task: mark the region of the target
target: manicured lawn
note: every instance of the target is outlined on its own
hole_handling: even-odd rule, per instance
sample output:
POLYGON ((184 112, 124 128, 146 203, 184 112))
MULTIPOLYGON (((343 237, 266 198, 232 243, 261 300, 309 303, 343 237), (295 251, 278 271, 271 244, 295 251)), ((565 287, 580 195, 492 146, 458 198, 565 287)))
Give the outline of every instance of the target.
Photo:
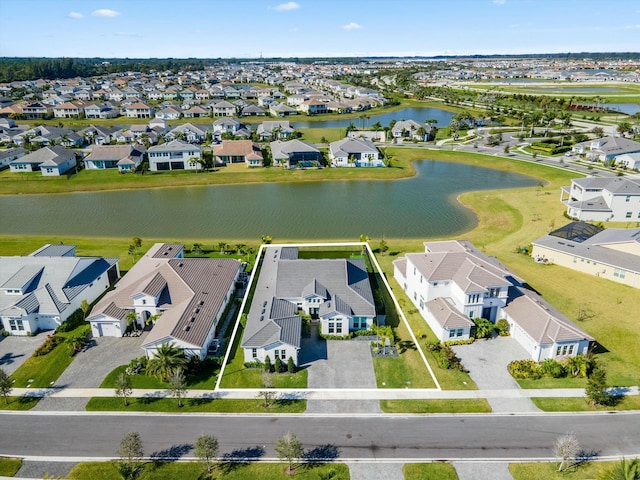
POLYGON ((302 133, 302 140, 314 144, 321 144, 324 137, 329 142, 337 141, 345 137, 346 133, 345 128, 302 128, 298 130, 302 133))
POLYGON ((7 397, 8 402, 6 405, 4 399, 0 398, 0 410, 29 410, 35 406, 39 402, 39 398, 20 397, 12 396, 7 397))
POLYGON ((640 410, 640 396, 625 396, 617 405, 611 406, 599 406, 597 407, 591 406, 585 398, 558 398, 536 397, 531 399, 536 406, 542 410, 547 412, 576 411, 588 411, 592 412, 599 411, 622 410, 640 410))
MULTIPOLYGON (((214 389, 218 374, 220 369, 218 365, 210 361, 205 361, 199 366, 200 370, 195 374, 187 375, 187 388, 192 389, 214 389)), ((137 389, 167 389, 169 386, 168 382, 163 382, 155 377, 140 373, 142 374, 131 375, 130 378, 132 388, 137 389)), ((122 365, 111 371, 105 378, 100 386, 102 388, 115 388, 116 380, 120 374, 125 372, 128 365, 122 365)))
POLYGON ((415 414, 426 413, 489 413, 492 411, 488 402, 484 399, 437 399, 433 400, 380 400, 380 406, 383 412, 388 413, 411 413, 415 414))
POLYGON ((129 405, 125 407, 122 399, 114 397, 92 397, 86 405, 86 411, 139 411, 162 412, 210 412, 233 413, 303 413, 306 408, 306 400, 277 400, 267 408, 263 407, 261 399, 209 399, 203 398, 183 400, 183 407, 178 407, 176 398, 129 398, 129 405))
MULTIPOLYGON (((70 347, 63 342, 54 348, 50 353, 40 356, 32 356, 21 365, 11 377, 15 380, 14 387, 25 387, 30 384, 32 388, 49 387, 51 383, 56 381, 73 360, 77 357, 81 357, 82 353, 70 357, 70 347)), ((90 329, 90 325, 83 325, 69 332, 56 334, 66 338, 82 333, 87 334, 90 329)))
POLYGON ((403 467, 403 472, 405 480, 458 480, 458 476, 453 466, 447 463, 420 463, 418 464, 405 464, 403 467))
POLYGON ((509 469, 515 480, 593 480, 599 472, 611 467, 616 462, 594 462, 582 464, 578 466, 566 469, 562 472, 557 472, 558 464, 545 462, 546 463, 515 463, 509 465, 509 469))
POLYGON ((22 459, 6 458, 0 458, 0 476, 11 477, 15 476, 15 475, 22 466, 22 459))
MULTIPOLYGON (((252 479, 271 480, 280 480, 286 478, 293 478, 304 480, 315 480, 325 478, 332 478, 338 480, 347 480, 350 478, 348 466, 340 463, 322 464, 303 464, 298 466, 294 477, 290 477, 285 474, 286 465, 282 463, 223 463, 216 468, 211 476, 203 475, 202 466, 195 462, 148 462, 143 465, 143 469, 136 478, 142 480, 209 479, 240 480, 252 479)), ((76 465, 68 475, 69 480, 118 480, 122 478, 118 472, 117 464, 113 462, 89 462, 76 465)))
POLYGON ((516 380, 521 388, 527 389, 556 388, 586 388, 587 378, 577 378, 569 376, 564 378, 549 378, 545 377, 538 379, 520 379, 516 380))

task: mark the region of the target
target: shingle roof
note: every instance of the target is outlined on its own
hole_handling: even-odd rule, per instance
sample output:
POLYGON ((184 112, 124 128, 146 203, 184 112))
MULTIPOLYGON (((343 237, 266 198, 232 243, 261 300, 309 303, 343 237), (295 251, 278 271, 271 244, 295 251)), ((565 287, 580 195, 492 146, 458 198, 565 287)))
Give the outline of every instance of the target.
POLYGON ((441 297, 426 302, 426 308, 434 319, 446 330, 461 328, 473 327, 474 323, 466 316, 456 310, 454 306, 450 304, 447 300, 441 297))

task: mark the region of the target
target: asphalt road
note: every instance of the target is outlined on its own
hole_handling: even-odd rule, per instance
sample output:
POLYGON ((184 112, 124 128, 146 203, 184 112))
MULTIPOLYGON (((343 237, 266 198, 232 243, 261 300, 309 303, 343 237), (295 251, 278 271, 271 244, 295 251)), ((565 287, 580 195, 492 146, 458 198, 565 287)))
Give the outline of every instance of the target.
POLYGON ((277 439, 288 431, 293 432, 316 457, 371 460, 396 459, 518 459, 551 458, 554 441, 561 435, 571 431, 576 435, 583 449, 601 456, 640 457, 640 413, 533 415, 353 416, 195 415, 81 414, 41 414, 0 413, 0 454, 20 456, 77 457, 114 457, 124 432, 135 431, 140 433, 147 456, 162 451, 190 455, 189 446, 203 433, 216 435, 220 442, 220 453, 234 457, 275 458, 274 446, 277 439))

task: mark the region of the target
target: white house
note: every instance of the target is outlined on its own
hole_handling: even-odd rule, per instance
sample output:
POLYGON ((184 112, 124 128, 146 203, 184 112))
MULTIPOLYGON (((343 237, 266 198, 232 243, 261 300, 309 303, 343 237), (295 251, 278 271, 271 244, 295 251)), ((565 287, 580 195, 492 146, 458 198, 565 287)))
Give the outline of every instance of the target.
POLYGON ((468 241, 442 241, 438 242, 425 242, 425 253, 411 253, 394 261, 394 277, 414 304, 438 339, 442 341, 469 339, 475 318, 485 318, 495 323, 498 319, 507 319, 511 335, 525 348, 534 360, 541 361, 547 358, 561 358, 587 352, 590 344, 594 339, 534 292, 524 287, 524 282, 495 258, 487 257, 468 241))
POLYGON ((51 147, 44 147, 14 160, 9 163, 11 172, 31 172, 40 170, 43 176, 60 176, 76 166, 76 155, 74 151, 68 150, 61 146, 55 146, 51 147))
POLYGON ((281 166, 285 168, 293 168, 297 167, 308 168, 316 168, 321 166, 323 160, 323 156, 319 149, 310 143, 296 139, 287 141, 276 140, 270 143, 271 154, 274 166, 281 166))
POLYGON ((75 246, 69 245, 46 245, 27 256, 0 256, 0 319, 5 330, 13 335, 23 335, 34 334, 39 331, 55 329, 70 317, 80 307, 83 299, 91 303, 117 280, 119 274, 117 258, 76 257, 75 246))
POLYGON ((567 206, 567 215, 578 220, 593 221, 640 221, 640 179, 628 177, 586 177, 573 180, 571 186, 561 188, 561 202, 567 206))
POLYGON ((370 140, 363 138, 346 138, 331 143, 329 150, 329 157, 332 167, 385 167, 384 163, 380 157, 380 153, 376 146, 370 140))
POLYGON ((150 359, 158 348, 163 344, 171 344, 183 350, 187 357, 197 357, 202 360, 206 357, 209 347, 216 335, 216 330, 227 306, 233 298, 236 284, 242 270, 242 263, 234 259, 185 258, 182 244, 155 244, 127 273, 111 292, 105 295, 92 310, 88 318, 94 336, 112 336, 121 337, 127 329, 129 314, 135 314, 136 328, 143 328, 149 321, 153 321, 152 328, 141 347, 150 359))
POLYGON ((199 146, 187 143, 177 139, 167 143, 150 147, 148 151, 149 169, 153 171, 180 170, 197 170, 202 168, 201 160, 201 149, 199 146))
POLYGON ((364 261, 360 259, 298 259, 298 247, 285 247, 271 246, 265 248, 261 269, 254 292, 241 345, 244 351, 245 362, 265 361, 267 355, 273 363, 278 358, 286 363, 290 357, 297 366, 301 347, 302 321, 299 312, 303 312, 319 322, 321 334, 343 336, 352 331, 371 328, 376 317, 375 304, 364 261))
POLYGON ((621 166, 629 170, 640 170, 640 153, 632 153, 628 154, 624 154, 616 156, 616 165, 621 166))

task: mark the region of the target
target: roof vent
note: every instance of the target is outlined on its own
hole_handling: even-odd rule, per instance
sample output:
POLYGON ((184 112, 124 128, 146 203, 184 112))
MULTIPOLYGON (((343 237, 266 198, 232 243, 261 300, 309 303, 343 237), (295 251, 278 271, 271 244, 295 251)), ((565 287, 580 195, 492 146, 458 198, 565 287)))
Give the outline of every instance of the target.
POLYGON ((200 309, 196 307, 193 311, 194 315, 195 314, 199 313, 200 309))
POLYGON ((191 317, 190 320, 190 322, 194 322, 195 321, 195 317, 191 317))
POLYGON ((200 306, 203 306, 204 305, 204 301, 202 299, 199 303, 200 306))
POLYGON ((179 263, 178 267, 183 267, 184 264, 182 262, 180 263, 179 263))
POLYGON ((264 316, 263 315, 260 317, 260 321, 263 321, 264 320, 264 316))
POLYGON ((190 326, 188 325, 184 327, 184 331, 188 332, 190 330, 190 326))

